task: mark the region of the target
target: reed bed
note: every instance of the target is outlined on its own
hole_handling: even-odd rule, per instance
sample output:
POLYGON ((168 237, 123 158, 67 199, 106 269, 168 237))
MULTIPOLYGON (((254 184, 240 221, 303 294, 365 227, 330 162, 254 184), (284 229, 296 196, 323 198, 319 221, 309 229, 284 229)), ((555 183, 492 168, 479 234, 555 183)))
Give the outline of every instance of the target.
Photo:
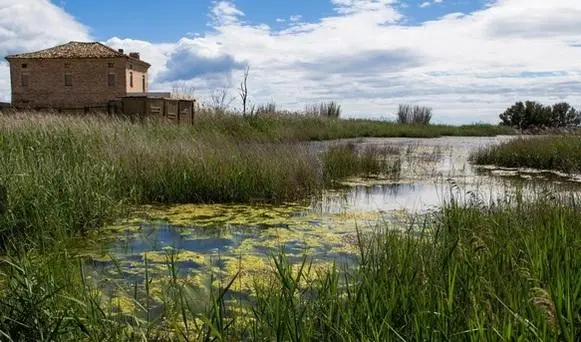
POLYGON ((399 178, 401 170, 401 164, 400 151, 390 147, 367 146, 359 152, 356 145, 352 144, 344 144, 331 147, 325 152, 323 157, 324 163, 323 175, 327 184, 331 184, 349 177, 358 176, 367 178, 381 176, 386 176, 394 180, 399 178))
POLYGON ((504 167, 521 168, 530 168, 559 171, 567 173, 581 173, 581 137, 573 135, 567 136, 552 136, 517 139, 484 149, 477 152, 471 156, 471 160, 478 164, 485 165, 495 165, 504 167))
POLYGON ((316 141, 363 137, 406 137, 431 138, 445 136, 491 136, 516 134, 516 130, 505 126, 482 124, 476 124, 457 126, 445 125, 399 124, 394 122, 356 119, 338 119, 316 116, 308 116, 288 114, 267 114, 244 118, 233 115, 222 115, 200 114, 192 128, 195 131, 218 131, 241 140, 280 141, 316 141))
POLYGON ((371 159, 382 157, 378 151, 360 158, 357 150, 347 150, 355 162, 347 172, 336 174, 330 171, 339 168, 342 161, 313 153, 301 142, 260 141, 265 137, 249 129, 249 136, 240 140, 234 130, 228 131, 222 126, 195 127, 170 125, 151 122, 132 123, 125 120, 102 117, 85 118, 44 115, 28 116, 0 116, 0 246, 5 247, 15 240, 20 244, 32 243, 38 246, 49 246, 77 233, 84 233, 100 228, 134 205, 157 203, 279 203, 304 200, 318 193, 339 177, 357 176, 374 166, 374 173, 397 173, 397 169, 378 168, 371 159))

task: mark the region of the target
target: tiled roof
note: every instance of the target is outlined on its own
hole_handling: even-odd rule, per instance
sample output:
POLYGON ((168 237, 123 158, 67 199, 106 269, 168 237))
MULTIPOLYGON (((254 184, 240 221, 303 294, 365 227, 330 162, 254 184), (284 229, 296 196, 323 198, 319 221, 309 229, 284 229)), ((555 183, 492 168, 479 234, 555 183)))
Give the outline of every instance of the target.
MULTIPOLYGON (((51 48, 34 52, 8 56, 7 59, 48 59, 71 58, 105 58, 126 57, 137 61, 138 60, 98 42, 71 42, 51 48)), ((150 64, 140 61, 141 62, 149 65, 150 64)))

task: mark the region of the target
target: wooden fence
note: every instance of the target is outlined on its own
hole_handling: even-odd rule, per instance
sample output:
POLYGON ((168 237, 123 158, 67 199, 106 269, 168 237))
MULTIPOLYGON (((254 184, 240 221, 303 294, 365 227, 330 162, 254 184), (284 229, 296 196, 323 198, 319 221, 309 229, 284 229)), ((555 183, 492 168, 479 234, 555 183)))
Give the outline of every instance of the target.
POLYGON ((165 98, 135 97, 125 97, 119 102, 115 102, 115 108, 109 108, 108 113, 122 113, 130 117, 147 118, 158 118, 167 120, 171 122, 191 124, 194 122, 196 107, 196 100, 181 100, 165 98), (121 108, 118 107, 120 104, 121 108))

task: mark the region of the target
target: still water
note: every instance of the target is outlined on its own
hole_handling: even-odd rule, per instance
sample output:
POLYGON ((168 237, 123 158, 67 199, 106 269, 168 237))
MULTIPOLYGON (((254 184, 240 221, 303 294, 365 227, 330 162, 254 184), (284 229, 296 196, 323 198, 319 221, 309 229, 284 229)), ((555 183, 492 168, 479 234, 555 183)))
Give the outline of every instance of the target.
POLYGON ((127 219, 108 229, 87 253, 87 271, 93 279, 113 279, 128 283, 142 282, 146 265, 150 274, 168 274, 168 264, 176 266, 174 270, 182 277, 203 287, 221 277, 225 278, 239 272, 239 280, 234 287, 239 290, 247 289, 254 275, 258 275, 270 265, 271 256, 283 250, 290 260, 299 262, 306 254, 314 265, 349 264, 357 259, 357 231, 370 231, 378 228, 401 229, 409 228, 413 218, 435 211, 444 203, 451 200, 487 203, 493 200, 510 198, 516 194, 539 193, 550 183, 552 191, 576 191, 578 186, 575 180, 563 175, 527 170, 512 170, 473 166, 468 162, 471 151, 512 139, 511 137, 446 137, 435 139, 405 139, 401 138, 371 139, 313 143, 308 146, 315 154, 334 144, 352 143, 361 148, 369 145, 398 147, 402 164, 401 176, 396 180, 368 179, 352 179, 345 181, 341 190, 328 191, 306 203, 277 206, 221 205, 182 205, 166 207, 146 206, 127 219))

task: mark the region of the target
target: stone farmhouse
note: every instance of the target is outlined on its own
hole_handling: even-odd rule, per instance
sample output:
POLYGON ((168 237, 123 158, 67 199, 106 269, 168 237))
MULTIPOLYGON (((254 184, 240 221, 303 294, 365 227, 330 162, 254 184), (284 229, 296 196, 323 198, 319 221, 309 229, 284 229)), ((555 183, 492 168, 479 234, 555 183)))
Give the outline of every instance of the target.
POLYGON ((148 70, 151 65, 142 60, 139 53, 132 52, 126 55, 122 49, 116 50, 97 42, 69 42, 69 43, 44 50, 14 55, 6 57, 10 65, 12 96, 12 104, 15 108, 101 110, 106 109, 114 102, 128 96, 147 96, 148 90, 148 70))

